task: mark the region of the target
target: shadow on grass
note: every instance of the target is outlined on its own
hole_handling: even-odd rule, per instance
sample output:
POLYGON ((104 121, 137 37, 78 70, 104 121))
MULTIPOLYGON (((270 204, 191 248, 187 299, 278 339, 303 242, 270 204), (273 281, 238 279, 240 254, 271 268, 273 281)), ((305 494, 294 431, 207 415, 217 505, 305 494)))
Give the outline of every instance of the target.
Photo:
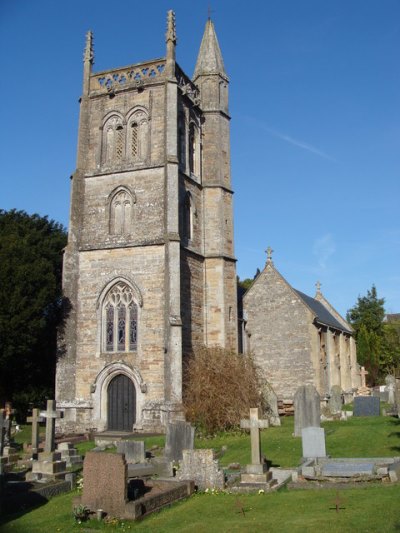
POLYGON ((26 491, 19 492, 18 490, 14 491, 15 490, 9 491, 6 487, 2 503, 2 507, 0 519, 0 529, 1 531, 1 526, 7 524, 9 521, 17 519, 37 508, 44 505, 49 502, 45 497, 33 491, 29 491, 27 487, 26 491))

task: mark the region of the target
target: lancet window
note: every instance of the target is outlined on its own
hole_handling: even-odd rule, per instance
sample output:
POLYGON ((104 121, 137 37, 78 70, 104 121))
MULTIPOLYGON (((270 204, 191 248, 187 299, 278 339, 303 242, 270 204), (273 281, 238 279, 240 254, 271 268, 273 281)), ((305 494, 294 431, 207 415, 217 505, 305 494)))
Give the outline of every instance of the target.
POLYGON ((127 158, 134 163, 142 163, 146 161, 148 153, 148 146, 149 142, 148 133, 148 116, 144 110, 141 109, 134 112, 130 118, 128 125, 128 127, 127 158))
POLYGON ((103 349, 107 352, 123 352, 134 351, 137 349, 138 317, 138 307, 135 301, 132 289, 125 282, 119 282, 112 287, 106 296, 103 305, 103 349))
POLYGON ((127 235, 131 233, 132 225, 132 210, 133 198, 129 191, 125 189, 121 189, 112 197, 110 205, 110 235, 127 235))
POLYGON ((192 198, 190 192, 186 192, 183 204, 182 222, 183 222, 183 237, 187 242, 193 238, 193 203, 192 198))
POLYGON ((122 162, 124 155, 125 133, 124 126, 120 117, 116 115, 109 117, 103 127, 102 161, 104 165, 118 164, 122 162))

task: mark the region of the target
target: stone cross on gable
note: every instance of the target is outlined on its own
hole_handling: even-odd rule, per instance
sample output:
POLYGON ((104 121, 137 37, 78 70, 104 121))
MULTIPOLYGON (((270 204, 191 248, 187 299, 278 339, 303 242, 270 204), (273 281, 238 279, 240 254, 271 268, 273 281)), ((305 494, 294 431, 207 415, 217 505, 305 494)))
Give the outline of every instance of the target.
POLYGON ((250 419, 243 419, 240 423, 240 427, 244 429, 250 429, 251 441, 251 463, 254 465, 259 465, 262 463, 261 452, 260 429, 263 429, 269 427, 268 420, 264 420, 259 418, 259 408, 250 408, 250 419))
POLYGON ((362 366, 361 369, 360 374, 359 374, 361 377, 361 387, 366 387, 366 375, 367 375, 370 373, 364 369, 366 368, 362 366))
POLYGON ((55 449, 55 422, 56 418, 60 418, 60 414, 56 412, 56 400, 47 400, 47 411, 40 412, 40 416, 46 418, 46 427, 45 448, 45 452, 52 453, 55 449))
POLYGON ((32 423, 32 454, 37 454, 39 446, 39 423, 44 421, 46 419, 40 415, 40 410, 35 407, 32 411, 32 416, 27 418, 27 423, 32 423))
POLYGON ((320 281, 317 281, 315 285, 317 290, 317 293, 320 293, 321 291, 321 285, 320 281))
POLYGON ((267 262, 272 262, 272 254, 274 251, 269 245, 268 247, 265 252, 266 252, 267 256, 267 262))

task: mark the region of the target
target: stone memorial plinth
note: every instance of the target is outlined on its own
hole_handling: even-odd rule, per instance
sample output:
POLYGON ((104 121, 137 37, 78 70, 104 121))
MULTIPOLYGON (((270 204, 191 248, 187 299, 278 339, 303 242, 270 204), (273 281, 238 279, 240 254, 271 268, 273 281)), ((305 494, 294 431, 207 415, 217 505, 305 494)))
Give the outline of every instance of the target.
POLYGON ((323 465, 322 470, 322 475, 326 477, 351 477, 368 476, 372 476, 374 473, 375 464, 371 462, 352 462, 351 460, 344 462, 337 462, 327 463, 323 465))
POLYGON ((364 416, 380 416, 380 398, 371 396, 358 396, 354 398, 353 416, 357 417, 364 416))
POLYGON ((61 455, 61 459, 65 461, 67 467, 71 467, 73 465, 80 464, 84 463, 81 455, 79 455, 77 450, 72 443, 64 442, 57 445, 57 450, 61 455))
POLYGON ((195 485, 199 490, 212 489, 223 489, 225 485, 225 479, 223 470, 219 468, 218 460, 216 460, 214 451, 211 449, 200 449, 198 450, 183 450, 183 457, 179 464, 180 467, 177 473, 177 479, 182 480, 193 480, 195 485))

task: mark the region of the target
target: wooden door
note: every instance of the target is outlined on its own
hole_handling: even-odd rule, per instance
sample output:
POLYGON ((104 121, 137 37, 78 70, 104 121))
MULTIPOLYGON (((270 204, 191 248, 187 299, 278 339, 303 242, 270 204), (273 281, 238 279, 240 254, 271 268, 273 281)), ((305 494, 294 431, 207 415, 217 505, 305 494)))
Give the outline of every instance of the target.
POLYGON ((132 431, 136 418, 136 392, 133 382, 126 376, 122 374, 119 374, 111 380, 108 389, 108 430, 117 431, 132 431))

